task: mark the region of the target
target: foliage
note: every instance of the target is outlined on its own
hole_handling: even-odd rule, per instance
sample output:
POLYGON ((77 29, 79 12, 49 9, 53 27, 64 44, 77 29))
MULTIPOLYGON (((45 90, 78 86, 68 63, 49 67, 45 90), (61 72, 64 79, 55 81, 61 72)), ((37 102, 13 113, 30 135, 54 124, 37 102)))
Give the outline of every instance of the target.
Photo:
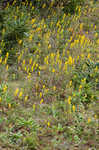
MULTIPOLYGON (((22 2, 26 4, 27 6, 27 4, 31 4, 35 7, 41 11, 43 9, 41 8, 46 9, 50 6, 53 7, 59 7, 57 6, 61 7, 60 6, 62 7, 64 12, 67 13, 73 14, 76 10, 77 7, 83 5, 85 1, 86 0, 59 0, 61 1, 55 0, 50 1, 52 0, 24 0, 26 1, 20 0, 22 1, 16 1, 15 5, 16 4, 17 5, 21 5, 22 2)), ((12 1, 8 1, 10 4, 13 4, 14 1, 10 0, 12 1)), ((7 2, 7 1, 5 2, 6 4, 7 2)))
POLYGON ((10 95, 8 90, 8 86, 7 83, 4 82, 0 84, 0 104, 2 108, 3 110, 3 107, 2 106, 9 107, 14 104, 14 103, 11 96, 10 95))
POLYGON ((22 39, 26 36, 26 32, 28 32, 28 27, 26 21, 27 23, 27 17, 26 12, 22 12, 20 16, 18 13, 19 9, 18 11, 16 8, 11 7, 10 9, 4 10, 5 14, 3 12, 1 15, 1 20, 3 17, 2 26, 2 32, 1 41, 5 42, 4 43, 3 47, 1 44, 2 52, 2 56, 5 56, 7 52, 9 53, 9 57, 8 60, 9 64, 11 64, 15 61, 16 57, 16 53, 17 51, 15 47, 18 43, 19 41, 20 45, 22 43, 22 39), (17 13, 14 17, 14 13, 16 10, 17 12, 17 13), (9 16, 10 14, 11 12, 13 15, 11 16, 9 16))

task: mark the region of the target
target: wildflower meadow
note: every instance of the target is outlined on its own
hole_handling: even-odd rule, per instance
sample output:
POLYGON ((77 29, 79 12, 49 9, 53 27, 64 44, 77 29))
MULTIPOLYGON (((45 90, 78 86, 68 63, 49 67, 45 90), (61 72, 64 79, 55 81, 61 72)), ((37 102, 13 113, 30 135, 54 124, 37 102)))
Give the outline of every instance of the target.
POLYGON ((99 150, 99 1, 91 0, 33 0, 19 0, 21 1, 13 0, 1 0, 0 3, 0 150, 99 150))

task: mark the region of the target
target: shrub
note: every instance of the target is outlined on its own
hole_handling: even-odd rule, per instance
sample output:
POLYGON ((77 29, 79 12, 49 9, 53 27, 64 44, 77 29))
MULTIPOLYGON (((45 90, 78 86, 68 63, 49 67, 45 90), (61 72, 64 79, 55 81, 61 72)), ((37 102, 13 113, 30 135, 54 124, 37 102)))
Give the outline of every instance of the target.
POLYGON ((66 1, 68 0, 63 0, 63 8, 64 6, 63 10, 66 14, 67 13, 73 14, 76 10, 77 7, 83 5, 84 4, 84 0, 74 0, 66 1))
POLYGON ((3 10, 0 10, 0 37, 2 35, 2 31, 4 23, 4 19, 5 13, 3 10))
POLYGON ((87 60, 82 62, 81 62, 77 64, 75 69, 73 73, 72 82, 73 80, 74 88, 76 89, 80 86, 81 82, 81 80, 85 78, 87 83, 92 83, 93 86, 95 82, 96 77, 97 79, 98 73, 97 71, 95 74, 94 70, 98 63, 94 64, 96 63, 89 61, 91 60, 87 60))
MULTIPOLYGON (((28 32, 28 27, 26 21, 27 23, 27 18, 26 11, 25 13, 23 9, 23 13, 22 11, 20 16, 20 10, 17 12, 16 8, 12 7, 7 8, 9 9, 3 10, 6 12, 4 13, 9 15, 5 15, 4 16, 2 12, 1 19, 3 19, 4 20, 2 26, 1 25, 2 31, 2 35, 1 39, 3 42, 4 43, 3 46, 1 44, 2 54, 4 57, 8 51, 9 55, 8 62, 10 64, 14 64, 12 63, 15 62, 16 54, 16 48, 17 50, 16 46, 21 39, 21 42, 26 35, 25 33, 28 32)), ((18 8, 19 9, 21 8, 18 8)))
MULTIPOLYGON (((45 7, 48 8, 50 6, 55 7, 59 6, 63 6, 63 10, 66 14, 67 13, 73 14, 75 11, 77 7, 78 6, 83 5, 85 0, 59 0, 61 1, 57 0, 52 0, 54 1, 50 0, 20 0, 22 1, 18 1, 17 0, 16 5, 20 5, 22 2, 26 2, 24 3, 27 4, 33 3, 31 4, 37 8, 41 9, 44 5, 45 3, 45 7)), ((6 1, 5 3, 9 2, 10 4, 14 4, 13 3, 14 0, 9 0, 11 1, 6 1)))
POLYGON ((79 91, 77 92, 75 97, 73 101, 74 103, 78 103, 78 101, 84 104, 84 105, 87 109, 87 104, 91 103, 94 100, 92 99, 96 100, 97 99, 95 95, 95 90, 97 86, 98 88, 98 82, 97 84, 96 79, 98 79, 99 77, 99 73, 97 69, 98 65, 98 63, 91 62, 90 60, 86 60, 86 61, 81 62, 78 64, 77 65, 75 71, 73 72, 72 83, 73 81, 74 90, 75 90, 79 91))

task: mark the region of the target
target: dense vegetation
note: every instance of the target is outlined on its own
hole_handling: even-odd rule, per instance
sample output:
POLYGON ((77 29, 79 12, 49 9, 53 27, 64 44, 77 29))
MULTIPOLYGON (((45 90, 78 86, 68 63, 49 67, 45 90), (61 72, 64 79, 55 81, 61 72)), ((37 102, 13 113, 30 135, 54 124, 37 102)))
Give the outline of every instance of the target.
POLYGON ((17 0, 2 1, 0 3, 0 149, 5 150, 76 150, 99 150, 98 140, 99 138, 98 134, 99 112, 99 105, 99 1, 91 0, 36 0, 17 1, 17 0))

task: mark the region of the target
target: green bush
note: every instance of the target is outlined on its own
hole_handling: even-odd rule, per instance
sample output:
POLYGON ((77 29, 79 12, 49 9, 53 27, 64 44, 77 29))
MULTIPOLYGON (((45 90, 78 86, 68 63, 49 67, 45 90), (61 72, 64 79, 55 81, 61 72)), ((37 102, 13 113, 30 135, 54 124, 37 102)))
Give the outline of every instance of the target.
MULTIPOLYGON (((29 4, 32 3, 32 5, 39 9, 41 9, 44 4, 46 4, 46 6, 44 7, 49 8, 47 7, 52 6, 53 8, 59 6, 63 6, 63 10, 66 14, 67 13, 73 14, 75 11, 77 6, 79 6, 83 4, 84 4, 85 0, 59 0, 61 1, 57 0, 52 0, 54 1, 50 0, 20 0, 22 1, 18 1, 14 4, 19 5, 23 2, 25 2, 25 4, 29 4)), ((14 0, 13 1, 9 0, 11 1, 6 1, 9 2, 11 4, 12 4, 14 0)))
POLYGON ((74 69, 72 79, 74 86, 75 87, 73 88, 78 89, 79 85, 80 87, 81 81, 81 80, 85 78, 87 83, 91 83, 93 86, 95 83, 95 79, 97 78, 98 74, 98 72, 94 73, 94 70, 97 65, 98 64, 94 64, 96 63, 89 61, 91 60, 87 60, 82 62, 81 62, 77 64, 75 70, 74 69))
POLYGON ((73 14, 75 11, 77 7, 78 6, 83 5, 85 0, 59 0, 61 1, 57 0, 52 0, 54 1, 48 0, 37 0, 31 1, 33 0, 28 0, 28 2, 32 2, 33 5, 39 8, 43 8, 42 7, 45 2, 47 8, 48 7, 51 5, 52 1, 53 3, 52 7, 62 6, 63 7, 63 11, 66 13, 68 13, 73 14))
POLYGON ((91 103, 94 100, 92 99, 96 100, 98 98, 95 96, 95 92, 96 86, 98 89, 98 82, 97 84, 96 79, 99 79, 99 72, 97 68, 99 64, 99 63, 95 63, 89 60, 88 60, 81 62, 78 64, 77 65, 74 72, 73 71, 72 81, 74 89, 75 90, 79 91, 74 95, 76 95, 74 99, 73 98, 73 103, 76 104, 80 102, 85 106, 86 109, 87 107, 87 105, 91 103))
POLYGON ((12 7, 7 8, 9 9, 4 9, 5 15, 2 11, 1 17, 0 17, 2 22, 3 19, 3 21, 1 25, 2 32, 1 33, 1 41, 3 41, 3 46, 1 43, 0 47, 2 50, 2 55, 4 58, 7 52, 9 53, 8 63, 10 64, 14 64, 12 63, 15 62, 16 58, 16 52, 18 41, 23 40, 23 39, 26 35, 26 32, 28 32, 27 19, 30 17, 28 17, 26 12, 24 12, 24 10, 17 12, 16 9, 18 8, 16 8, 12 6, 12 7), (21 16, 20 14, 21 12, 21 16), (6 15, 7 14, 9 15, 6 15))
MULTIPOLYGON (((5 12, 3 10, 0 10, 0 37, 1 37, 2 34, 3 25, 4 25, 4 16, 5 16, 5 12)), ((1 38, 0 38, 1 39, 1 38)))
POLYGON ((77 7, 83 5, 85 0, 69 0, 71 1, 67 0, 69 1, 65 0, 62 0, 63 4, 63 8, 64 6, 63 11, 66 13, 70 13, 71 14, 75 13, 77 7))

